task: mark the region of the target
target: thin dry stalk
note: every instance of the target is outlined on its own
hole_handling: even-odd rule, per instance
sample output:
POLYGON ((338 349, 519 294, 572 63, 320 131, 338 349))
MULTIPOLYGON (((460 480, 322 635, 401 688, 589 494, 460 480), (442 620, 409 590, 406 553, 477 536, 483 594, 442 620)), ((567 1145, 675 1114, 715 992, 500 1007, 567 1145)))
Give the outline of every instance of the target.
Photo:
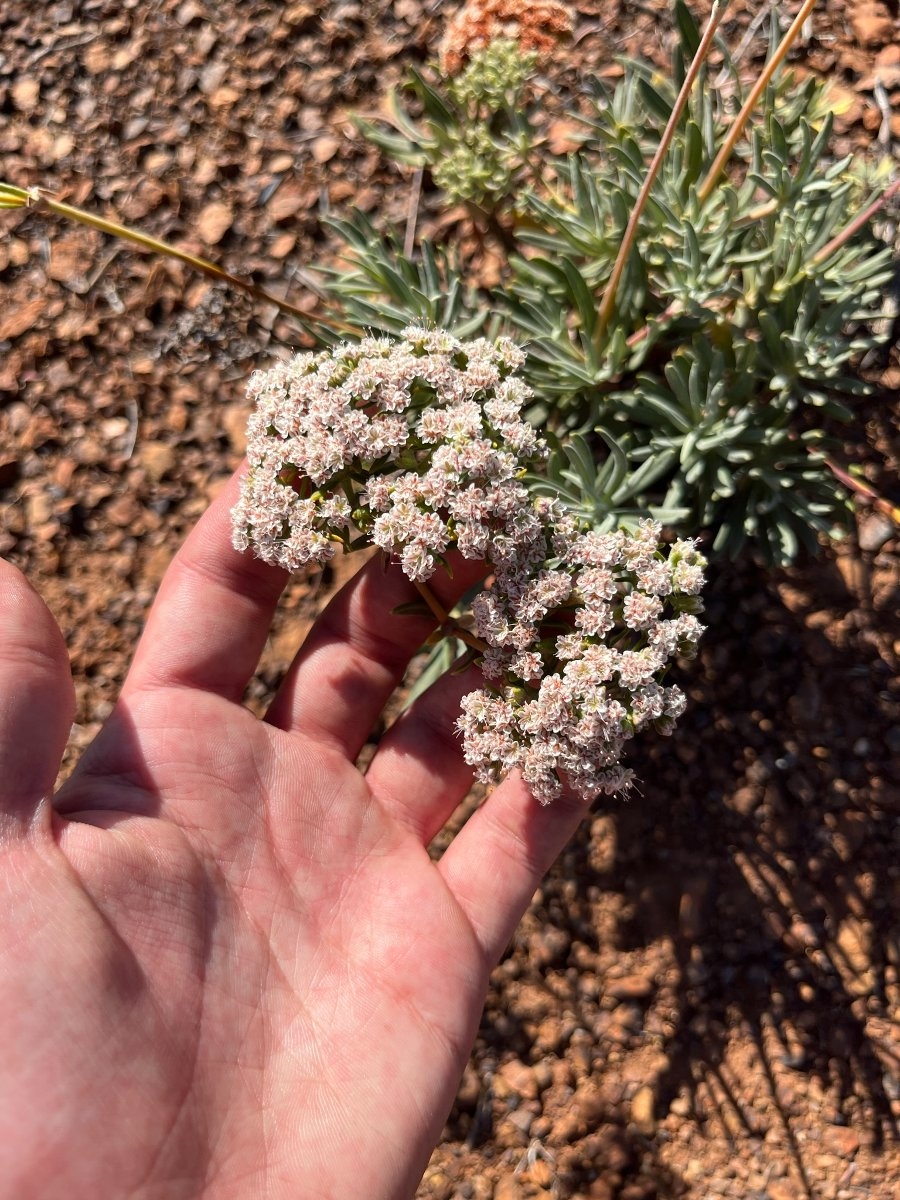
POLYGON ((896 526, 900 527, 900 506, 895 505, 881 496, 872 486, 851 474, 829 457, 824 457, 825 464, 838 480, 855 494, 865 500, 877 511, 889 518, 896 526))
POLYGON ((601 300, 594 336, 595 347, 599 351, 614 310, 617 292, 626 263, 636 237, 640 219, 649 199, 652 188, 670 145, 693 86, 712 45, 713 40, 726 8, 725 0, 715 0, 705 31, 678 95, 659 144, 648 169, 630 217, 608 282, 601 300))
POLYGON ((805 0, 796 17, 751 90, 698 192, 701 203, 708 200, 762 94, 794 43, 800 35, 807 20, 815 6, 816 0, 805 0))
MULTIPOLYGON (((24 189, 0 182, 0 208, 31 208, 37 211, 48 211, 96 229, 105 234, 129 241, 149 251, 182 261, 208 277, 226 283, 243 291, 258 301, 276 306, 282 311, 306 323, 310 317, 308 313, 246 279, 234 275, 211 261, 125 225, 110 220, 55 199, 41 189, 24 189)), ((346 329, 344 325, 317 314, 317 320, 333 328, 346 329)))

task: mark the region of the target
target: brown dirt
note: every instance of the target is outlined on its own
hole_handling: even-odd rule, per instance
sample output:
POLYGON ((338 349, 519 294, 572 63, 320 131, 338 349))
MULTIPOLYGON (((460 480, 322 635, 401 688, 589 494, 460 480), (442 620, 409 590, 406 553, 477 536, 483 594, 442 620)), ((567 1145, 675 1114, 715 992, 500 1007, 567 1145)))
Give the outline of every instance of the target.
MULTIPOLYGON (((708 593, 709 630, 698 665, 685 677, 692 703, 677 736, 642 747, 640 796, 601 805, 537 895, 493 981, 477 1043, 447 1128, 418 1193, 422 1199, 693 1200, 887 1200, 900 1194, 900 937, 900 628, 897 530, 863 509, 859 535, 806 567, 767 575, 748 562, 717 567, 708 593)), ((300 273, 326 246, 319 218, 348 205, 404 217, 409 182, 357 139, 347 119, 435 46, 444 7, 415 1, 307 3, 105 0, 7 0, 0 10, 0 161, 7 180, 59 189, 65 197, 200 250, 313 308, 300 273)), ((69 640, 79 704, 70 761, 108 714, 155 588, 177 544, 241 456, 245 376, 295 339, 285 321, 178 267, 33 213, 2 213, 0 227, 0 551, 25 569, 57 615, 69 640)), ((814 16, 800 58, 842 89, 836 146, 897 154, 900 96, 897 4, 828 2, 814 16), (874 98, 877 74, 894 113, 885 123, 874 98)), ((615 52, 667 60, 670 23, 665 2, 579 4, 575 53, 582 64, 608 71, 615 52)), ((879 385, 846 449, 896 502, 900 361, 895 347, 868 371, 879 385)), ((269 695, 332 580, 327 574, 293 583, 250 694, 253 705, 269 695)), ((763 5, 736 3, 726 33, 736 43, 763 5)))

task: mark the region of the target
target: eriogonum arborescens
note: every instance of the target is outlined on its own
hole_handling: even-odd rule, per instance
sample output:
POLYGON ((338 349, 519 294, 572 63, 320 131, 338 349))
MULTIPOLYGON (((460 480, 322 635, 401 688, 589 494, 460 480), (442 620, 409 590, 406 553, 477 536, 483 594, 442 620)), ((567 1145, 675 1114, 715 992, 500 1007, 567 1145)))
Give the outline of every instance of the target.
POLYGON ((466 758, 484 781, 518 768, 538 800, 549 803, 565 784, 584 797, 626 788, 633 774, 618 764, 625 741, 648 723, 668 733, 685 705, 682 692, 659 681, 673 656, 692 654, 701 630, 697 616, 705 562, 691 541, 680 540, 664 551, 656 523, 644 520, 634 532, 601 533, 581 527, 560 501, 532 496, 521 477, 545 457, 545 444, 520 414, 532 391, 515 375, 524 355, 509 339, 463 342, 442 331, 411 327, 397 340, 369 338, 316 354, 302 354, 252 378, 249 391, 257 406, 248 426, 248 471, 233 516, 235 546, 290 570, 331 557, 337 547, 379 546, 427 596, 426 582, 451 550, 486 563, 491 582, 472 602, 473 633, 464 635, 484 675, 485 686, 464 697, 459 724, 466 758))
POLYGON ((551 564, 525 571, 476 596, 473 605, 476 633, 488 645, 480 661, 487 686, 464 697, 459 722, 466 758, 484 782, 518 767, 538 800, 548 803, 560 793, 562 777, 575 792, 586 797, 620 790, 631 784, 633 773, 619 764, 625 742, 648 723, 668 734, 684 707, 684 694, 675 686, 663 686, 659 680, 674 655, 692 656, 702 628, 697 618, 705 562, 691 541, 676 541, 665 556, 659 545, 660 526, 644 520, 633 534, 569 531, 551 564))

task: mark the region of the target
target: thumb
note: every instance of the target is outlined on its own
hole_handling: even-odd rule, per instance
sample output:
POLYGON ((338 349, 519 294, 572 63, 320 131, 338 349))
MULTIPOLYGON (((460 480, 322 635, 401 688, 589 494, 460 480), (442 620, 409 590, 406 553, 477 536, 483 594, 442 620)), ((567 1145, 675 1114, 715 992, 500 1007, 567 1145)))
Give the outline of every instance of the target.
POLYGON ((21 825, 30 822, 40 801, 52 791, 73 721, 75 698, 66 647, 59 627, 43 601, 16 568, 0 559, 0 833, 8 824, 21 825))

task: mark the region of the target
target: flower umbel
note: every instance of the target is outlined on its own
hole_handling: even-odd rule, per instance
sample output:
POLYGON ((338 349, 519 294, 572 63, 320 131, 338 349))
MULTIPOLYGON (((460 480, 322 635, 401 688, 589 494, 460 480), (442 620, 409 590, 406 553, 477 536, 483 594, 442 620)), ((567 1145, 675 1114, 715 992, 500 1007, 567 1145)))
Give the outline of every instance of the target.
POLYGON ((348 548, 372 542, 400 561, 405 573, 415 581, 427 581, 451 545, 468 558, 490 559, 494 540, 517 535, 528 494, 518 477, 544 456, 544 444, 519 414, 532 392, 514 375, 523 353, 509 340, 463 342, 441 331, 410 327, 398 341, 371 338, 318 354, 304 354, 252 377, 248 393, 257 403, 248 427, 248 473, 233 517, 234 545, 290 570, 330 558, 339 543, 348 548))
POLYGON ((661 733, 670 733, 685 704, 683 693, 675 686, 662 686, 659 681, 674 656, 692 657, 702 628, 697 618, 704 561, 692 541, 677 541, 665 555, 659 544, 660 526, 645 520, 634 534, 576 533, 555 568, 503 581, 503 592, 484 591, 473 604, 478 634, 488 645, 482 668, 489 686, 464 697, 458 727, 463 734, 466 759, 484 782, 519 767, 537 800, 547 804, 559 795, 564 782, 583 798, 622 790, 633 780, 633 772, 619 765, 625 743, 640 729, 651 724, 661 733))
POLYGON ((661 549, 659 524, 643 520, 634 532, 601 533, 581 525, 559 500, 532 496, 521 477, 545 457, 545 445, 520 413, 533 394, 516 374, 525 356, 509 339, 462 341, 442 331, 410 326, 398 340, 370 338, 317 354, 304 354, 252 377, 249 390, 257 405, 248 427, 248 471, 233 516, 233 544, 290 571, 330 557, 337 547, 379 546, 421 589, 452 549, 489 567, 492 583, 471 602, 475 636, 468 636, 486 685, 465 697, 458 723, 466 760, 484 782, 518 769, 538 800, 548 804, 566 786, 585 798, 628 787, 633 773, 618 763, 626 741, 648 724, 668 734, 685 705, 681 691, 660 681, 673 657, 693 654, 699 635, 704 559, 689 539, 661 549))

